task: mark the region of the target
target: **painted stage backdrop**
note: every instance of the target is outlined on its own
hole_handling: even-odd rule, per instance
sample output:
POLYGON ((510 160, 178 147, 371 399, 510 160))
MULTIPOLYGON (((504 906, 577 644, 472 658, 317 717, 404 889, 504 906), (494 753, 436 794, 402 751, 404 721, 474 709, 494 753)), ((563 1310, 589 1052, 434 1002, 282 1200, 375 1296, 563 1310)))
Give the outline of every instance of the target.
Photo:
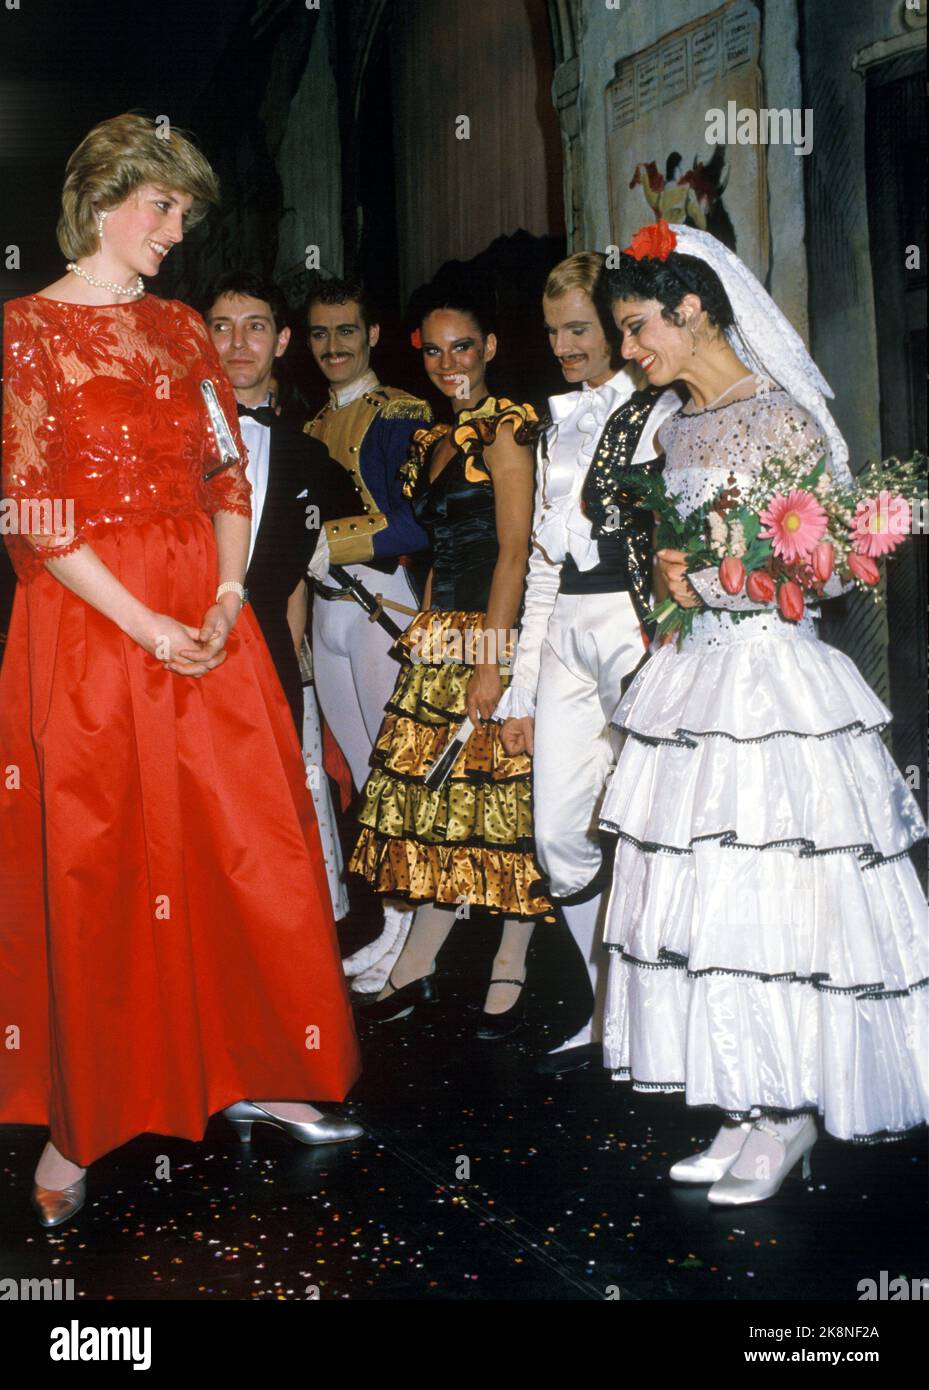
POLYGON ((760 15, 752 0, 732 0, 711 14, 679 28, 650 47, 617 63, 613 80, 606 88, 609 190, 612 240, 622 248, 638 228, 657 217, 706 229, 737 252, 764 283, 768 268, 769 244, 764 143, 707 143, 707 131, 717 135, 721 120, 707 116, 709 112, 759 111, 763 103, 760 52, 760 15))

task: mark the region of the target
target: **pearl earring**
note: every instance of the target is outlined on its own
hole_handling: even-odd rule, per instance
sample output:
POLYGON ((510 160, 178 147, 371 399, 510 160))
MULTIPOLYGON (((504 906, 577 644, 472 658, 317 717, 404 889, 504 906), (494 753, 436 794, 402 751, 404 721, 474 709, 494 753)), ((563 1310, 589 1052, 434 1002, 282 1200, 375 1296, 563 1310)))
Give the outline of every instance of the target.
POLYGON ((694 330, 688 321, 687 326, 692 338, 692 346, 691 355, 695 355, 697 342, 696 335, 694 330))
POLYGON ((104 224, 105 219, 108 214, 105 210, 98 211, 98 235, 101 240, 103 236, 104 224))

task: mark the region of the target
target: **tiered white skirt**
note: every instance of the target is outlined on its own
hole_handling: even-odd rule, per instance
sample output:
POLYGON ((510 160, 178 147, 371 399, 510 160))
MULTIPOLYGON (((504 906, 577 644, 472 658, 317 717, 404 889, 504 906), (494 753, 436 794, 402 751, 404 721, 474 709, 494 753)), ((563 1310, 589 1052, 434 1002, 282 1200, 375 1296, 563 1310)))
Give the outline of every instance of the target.
POLYGON ((926 835, 919 809, 880 738, 890 716, 846 656, 818 640, 811 618, 792 626, 769 614, 742 619, 702 612, 680 650, 664 646, 648 661, 617 708, 613 722, 626 738, 602 807, 601 826, 619 836, 605 938, 611 957, 603 1039, 606 1066, 640 1090, 681 1091, 690 1105, 713 1105, 733 1116, 819 1110, 829 1133, 844 1139, 866 1140, 898 1136, 929 1118, 927 910, 908 851, 926 835))

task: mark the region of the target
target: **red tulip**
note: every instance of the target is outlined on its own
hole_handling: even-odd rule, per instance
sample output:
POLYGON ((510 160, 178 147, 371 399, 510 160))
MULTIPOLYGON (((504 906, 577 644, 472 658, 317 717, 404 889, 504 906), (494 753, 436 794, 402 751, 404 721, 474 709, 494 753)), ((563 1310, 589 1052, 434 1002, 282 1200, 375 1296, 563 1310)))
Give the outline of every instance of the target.
POLYGON ((804 610, 804 601, 803 592, 799 584, 791 580, 787 580, 778 587, 778 606, 782 617, 789 621, 798 621, 802 618, 804 610))
POLYGON ((871 585, 877 584, 880 579, 880 572, 874 560, 868 556, 850 552, 847 559, 848 566, 853 576, 864 584, 871 585))
POLYGON ((833 573, 834 559, 834 546, 828 542, 821 542, 814 547, 811 558, 811 563, 814 576, 817 581, 825 583, 833 573))
POLYGON ((719 567, 719 575, 722 586, 728 594, 733 595, 738 594, 742 589, 745 577, 744 567, 740 559, 729 556, 722 561, 719 567))
POLYGON ((774 599, 775 591, 774 581, 769 573, 764 570, 758 570, 750 573, 746 582, 746 593, 753 602, 760 603, 769 603, 774 599))

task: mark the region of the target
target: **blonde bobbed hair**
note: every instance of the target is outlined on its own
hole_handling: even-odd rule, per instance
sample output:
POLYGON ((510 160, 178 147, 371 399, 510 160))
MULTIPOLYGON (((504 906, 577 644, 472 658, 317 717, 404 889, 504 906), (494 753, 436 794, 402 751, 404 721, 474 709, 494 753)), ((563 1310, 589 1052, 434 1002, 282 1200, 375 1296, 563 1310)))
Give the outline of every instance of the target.
POLYGON ((98 246, 97 212, 117 207, 136 189, 145 184, 190 195, 193 200, 184 225, 191 228, 204 218, 209 206, 219 202, 219 181, 205 157, 183 133, 138 113, 126 113, 101 122, 88 133, 68 159, 57 231, 58 244, 68 261, 92 254, 98 246))

